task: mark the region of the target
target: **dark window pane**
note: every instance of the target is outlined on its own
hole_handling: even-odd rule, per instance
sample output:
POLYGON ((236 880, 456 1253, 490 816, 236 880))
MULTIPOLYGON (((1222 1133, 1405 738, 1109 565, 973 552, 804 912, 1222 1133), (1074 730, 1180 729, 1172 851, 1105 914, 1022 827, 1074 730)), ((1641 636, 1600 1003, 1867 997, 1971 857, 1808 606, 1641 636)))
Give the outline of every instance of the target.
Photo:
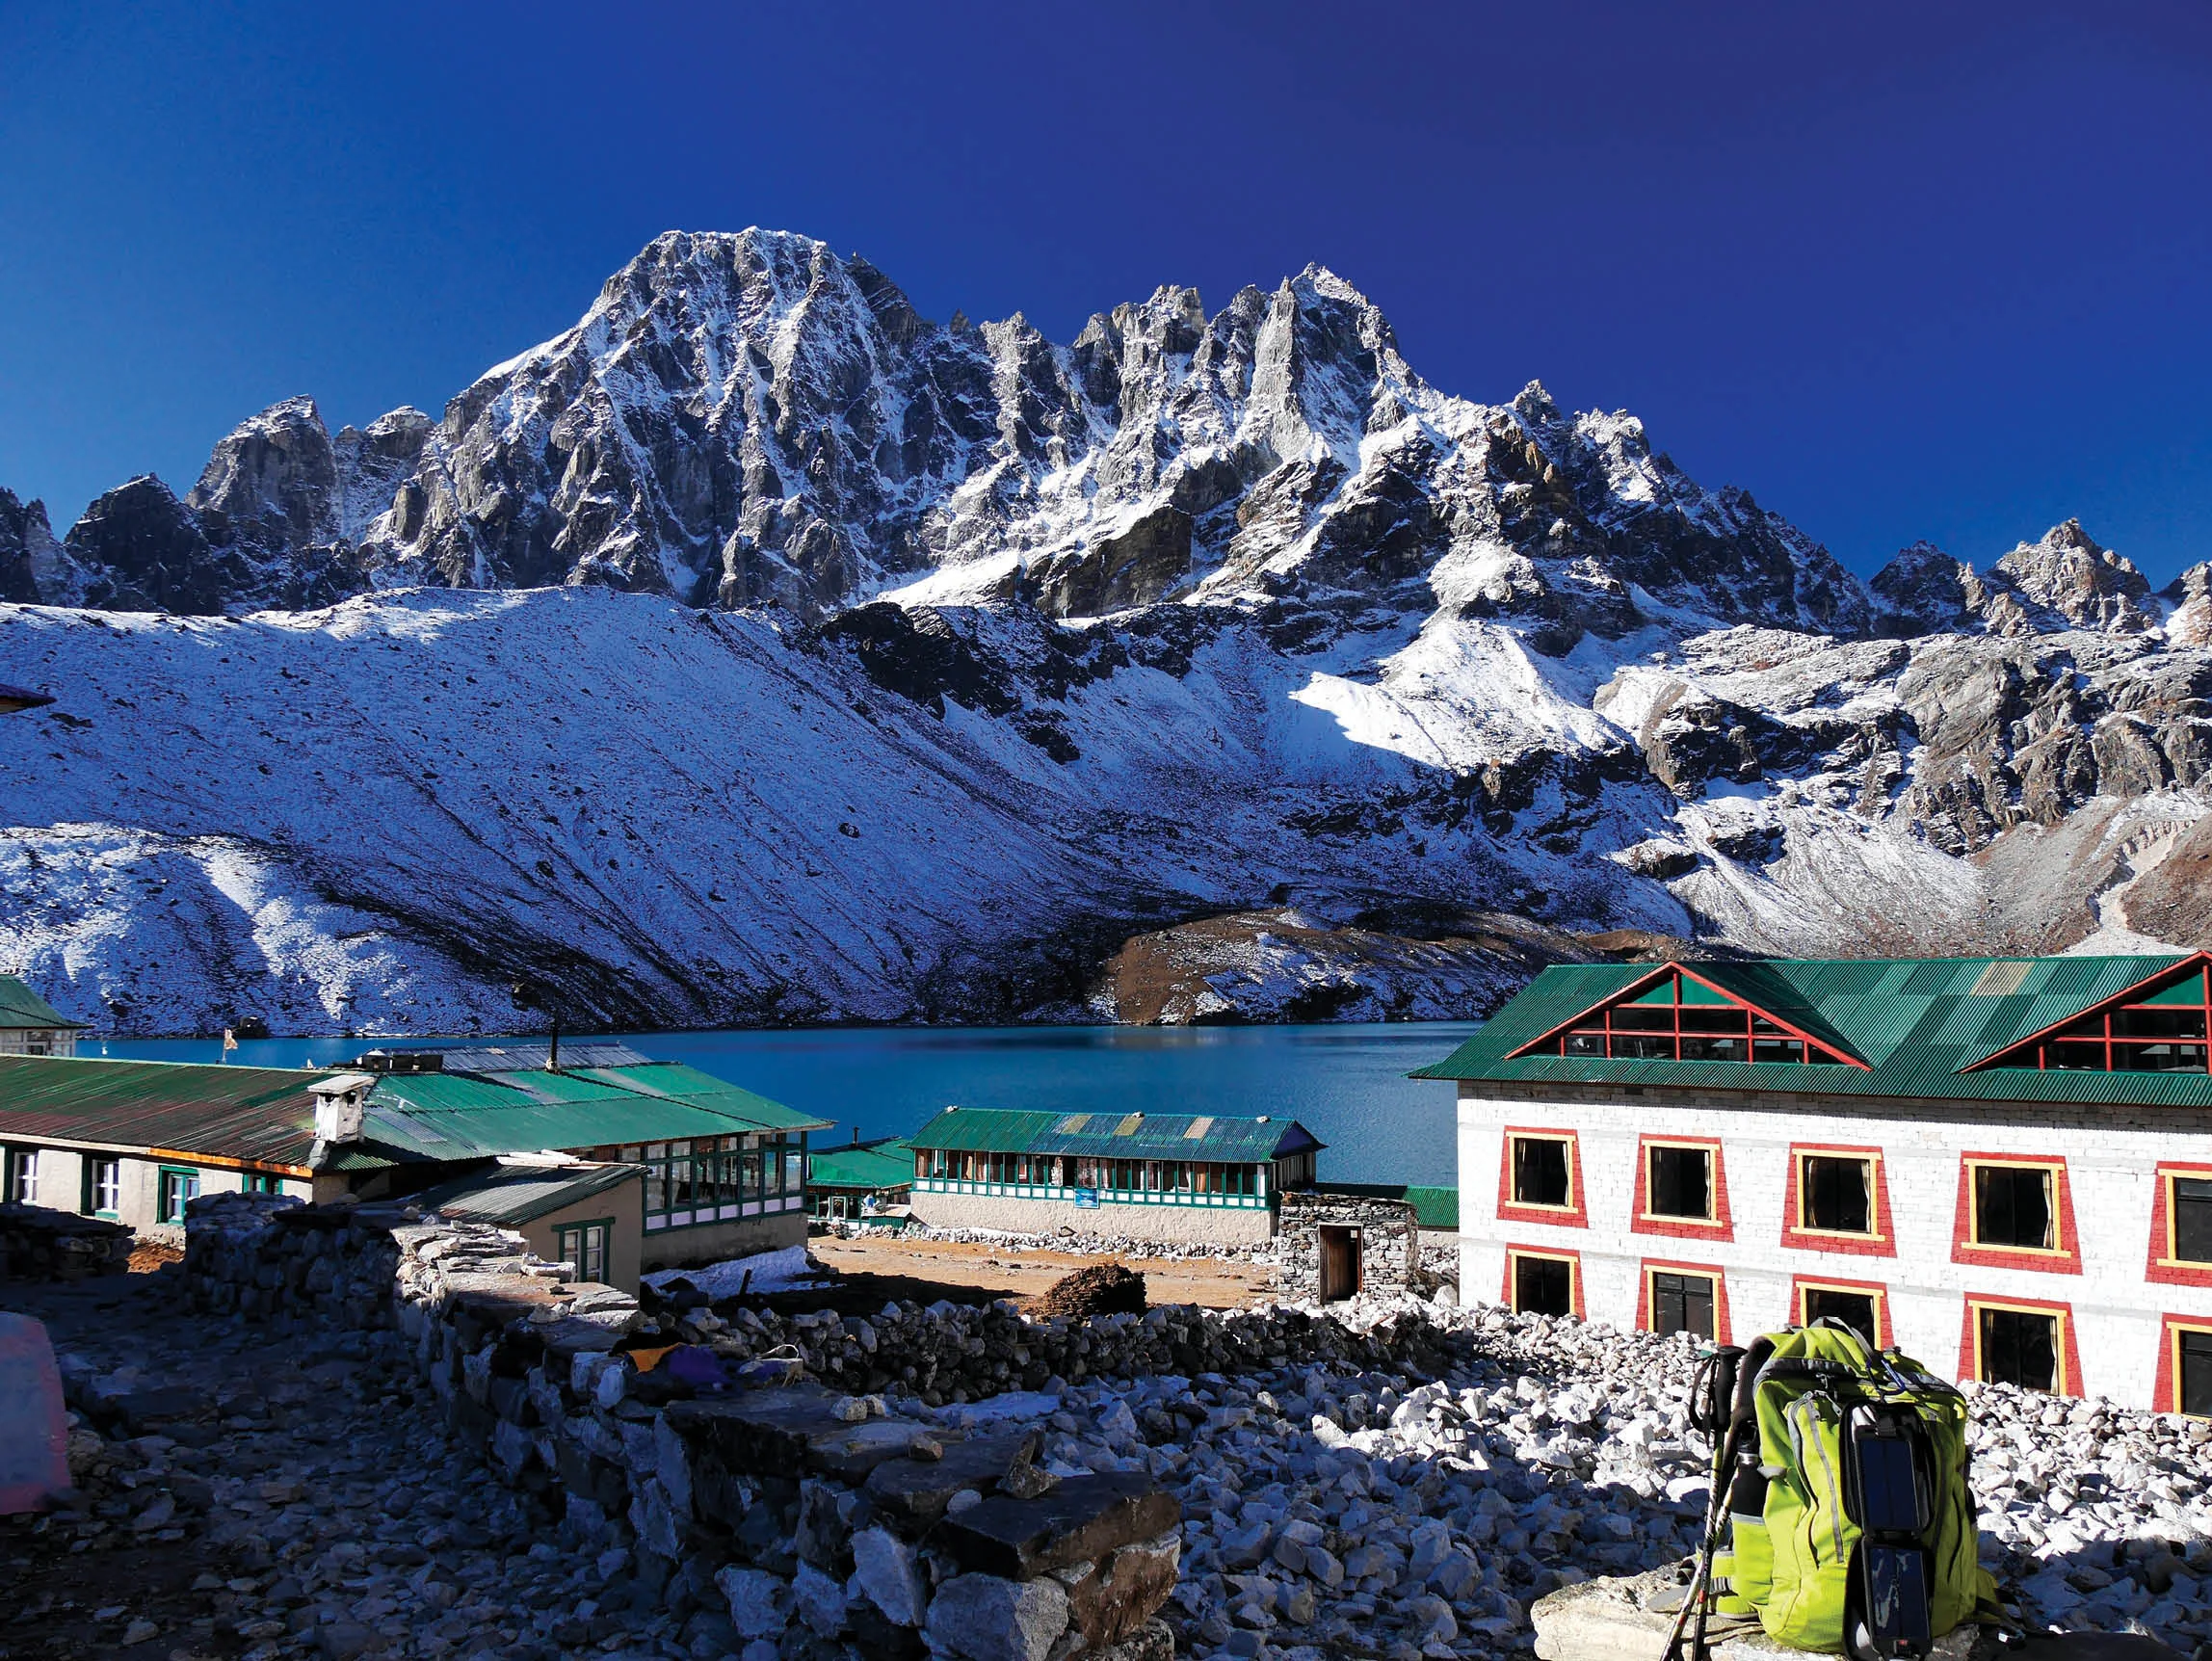
POLYGON ((1681 1040, 1681 1059, 1685 1061, 1714 1061, 1742 1062, 1748 1060, 1748 1041, 1743 1036, 1724 1037, 1686 1037, 1681 1040))
POLYGON ((2205 1072, 2205 1049, 2202 1044, 2166 1041, 2135 1042, 2116 1041, 2113 1046, 2113 1065, 2116 1070, 2172 1072, 2205 1072))
POLYGON ((2113 1013, 2113 1035, 2158 1038, 2203 1039, 2205 1035, 2205 1015, 2202 1009, 2177 1008, 2122 1009, 2113 1013))
POLYGON ((1710 1277, 1656 1272, 1652 1273, 1652 1331, 1661 1334, 1685 1331, 1710 1339, 1714 1334, 1714 1282, 1710 1277))
POLYGON ((1565 1054, 1571 1056, 1604 1057, 1606 1053, 1606 1040, 1604 1032, 1575 1031, 1565 1036, 1565 1054))
POLYGON ((2212 1264, 2212 1178, 2173 1177, 2171 1184, 2175 1257, 2185 1261, 2212 1264))
POLYGON ((2091 1070, 2105 1070, 2105 1049, 2101 1042, 2060 1041, 2045 1045, 2045 1066, 2056 1068, 2091 1070))
POLYGON ((1513 1193, 1514 1203, 1562 1207, 1569 1203, 1569 1179, 1567 1144, 1559 1139, 1515 1136, 1513 1140, 1513 1193))
POLYGON ((1875 1301, 1872 1295, 1826 1288, 1806 1287, 1804 1293, 1803 1320, 1807 1325, 1822 1319, 1840 1320, 1861 1334, 1871 1344, 1878 1342, 1875 1301))
POLYGON ((1864 1234, 1871 1230, 1871 1161, 1848 1156, 1807 1155, 1801 1160, 1801 1204, 1804 1226, 1817 1230, 1864 1234))
POLYGON ((1561 1259, 1516 1254, 1514 1258, 1514 1306, 1517 1311, 1549 1315, 1571 1314, 1571 1263, 1561 1259))
POLYGON ((1620 1006, 1611 1010, 1611 1023, 1616 1032, 1626 1030, 1671 1032, 1674 1029, 1675 1012, 1672 1006, 1620 1006))
POLYGON ((1691 1007, 1680 1011, 1680 1029, 1685 1032, 1745 1034, 1748 1016, 1743 1009, 1729 1007, 1691 1007))
POLYGON ((2044 1169, 1986 1166, 1975 1167, 1975 1245, 2052 1250, 2051 1173, 2044 1169))
POLYGON ((1802 1041, 1790 1038, 1774 1039, 1760 1038, 1753 1041, 1753 1061, 1764 1063, 1802 1063, 1804 1059, 1804 1045, 1802 1041))
POLYGON ((2200 1416, 2212 1416, 2212 1331, 2185 1331, 2179 1334, 2177 1402, 2180 1412, 2200 1416))
POLYGON ((2056 1386, 2056 1316, 2033 1312, 1985 1307, 1979 1311, 1981 1376, 1985 1382, 2008 1384, 2048 1392, 2056 1386))
POLYGON ((1616 1033, 1613 1041, 1613 1054, 1616 1059, 1673 1059, 1675 1041, 1672 1036, 1635 1034, 1624 1035, 1616 1033))
POLYGON ((1650 1214, 1709 1220, 1712 1214, 1711 1200, 1710 1149, 1656 1147, 1649 1148, 1650 1167, 1647 1201, 1650 1214))

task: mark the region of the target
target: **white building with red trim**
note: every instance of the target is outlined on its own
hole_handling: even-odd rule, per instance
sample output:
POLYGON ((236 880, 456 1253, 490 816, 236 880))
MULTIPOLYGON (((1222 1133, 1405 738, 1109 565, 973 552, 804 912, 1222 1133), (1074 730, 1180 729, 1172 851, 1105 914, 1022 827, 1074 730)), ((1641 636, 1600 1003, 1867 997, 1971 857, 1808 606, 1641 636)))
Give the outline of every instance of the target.
POLYGON ((1827 1314, 1849 1320, 1939 1371, 2162 1410, 2212 1413, 2212 988, 2202 952, 2147 957, 1575 965, 1548 969, 1452 1056, 1419 1075, 1457 1083, 1462 1297, 1730 1342, 1827 1314))

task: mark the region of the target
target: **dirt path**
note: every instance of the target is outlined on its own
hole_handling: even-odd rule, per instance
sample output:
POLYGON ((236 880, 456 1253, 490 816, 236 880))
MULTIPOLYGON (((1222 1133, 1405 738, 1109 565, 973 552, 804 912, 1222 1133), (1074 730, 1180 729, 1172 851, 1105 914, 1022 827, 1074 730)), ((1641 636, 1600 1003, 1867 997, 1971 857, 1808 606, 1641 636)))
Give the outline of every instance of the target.
MULTIPOLYGON (((818 1235, 807 1243, 815 1258, 846 1275, 869 1275, 979 1290, 1033 1307, 1054 1282, 1070 1272, 1108 1259, 1059 1252, 1016 1249, 1009 1245, 902 1239, 887 1232, 849 1240, 818 1235)), ((1210 1259, 1177 1260, 1128 1258, 1125 1266, 1146 1276, 1147 1301, 1154 1305, 1190 1304, 1218 1308, 1244 1307, 1273 1296, 1273 1270, 1247 1262, 1210 1259)))

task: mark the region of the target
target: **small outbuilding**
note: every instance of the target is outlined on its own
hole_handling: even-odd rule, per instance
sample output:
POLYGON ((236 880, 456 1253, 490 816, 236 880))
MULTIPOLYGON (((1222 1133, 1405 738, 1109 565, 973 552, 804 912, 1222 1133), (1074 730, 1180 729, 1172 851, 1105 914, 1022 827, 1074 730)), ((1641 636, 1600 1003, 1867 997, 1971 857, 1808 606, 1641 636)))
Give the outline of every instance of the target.
POLYGON ((635 1292, 640 1281, 644 1172, 641 1166, 509 1157, 414 1195, 415 1203, 447 1217, 492 1224, 520 1232, 540 1259, 573 1264, 577 1279, 635 1292))
POLYGON ((886 1226, 901 1226, 908 1217, 915 1168, 913 1145, 907 1138, 882 1138, 864 1143, 856 1137, 847 1147, 812 1149, 808 1160, 807 1186, 811 1214, 820 1221, 879 1221, 886 1226))

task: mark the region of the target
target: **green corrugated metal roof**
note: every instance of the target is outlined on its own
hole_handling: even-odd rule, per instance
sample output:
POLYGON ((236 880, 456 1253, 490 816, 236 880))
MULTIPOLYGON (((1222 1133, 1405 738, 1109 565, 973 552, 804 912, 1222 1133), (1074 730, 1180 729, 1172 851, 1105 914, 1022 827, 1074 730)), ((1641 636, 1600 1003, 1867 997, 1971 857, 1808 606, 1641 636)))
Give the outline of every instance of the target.
POLYGON ((830 1128, 832 1123, 743 1089, 683 1063, 656 1063, 646 1066, 585 1068, 584 1076, 645 1094, 686 1100, 766 1129, 817 1131, 830 1128))
POLYGON ((616 1164, 596 1164, 578 1167, 540 1166, 497 1166, 466 1174, 410 1197, 415 1203, 447 1215, 504 1225, 526 1223, 642 1178, 641 1167, 616 1164))
POLYGON ((863 1146, 811 1150, 808 1161, 807 1182, 810 1187, 876 1190, 908 1186, 913 1178, 913 1145, 908 1139, 893 1138, 863 1146))
POLYGON ((1325 1147, 1296 1121, 1159 1114, 1071 1113, 993 1109, 945 1108, 911 1137, 912 1147, 1013 1153, 1035 1152, 1120 1158, 1258 1162, 1325 1147))
POLYGON ((1315 1192, 1407 1201, 1413 1206, 1417 1223, 1422 1228, 1455 1231, 1459 1226, 1459 1192, 1457 1188, 1416 1185, 1331 1182, 1316 1183, 1315 1192))
POLYGON ((294 1167, 303 1167, 313 1143, 314 1101, 306 1087, 331 1074, 324 1071, 86 1058, 43 1058, 0 1056, 0 1138, 36 1142, 46 1138, 85 1141, 128 1147, 153 1147, 294 1167))
POLYGON ((0 974, 0 1028, 82 1029, 83 1024, 71 1021, 55 1010, 19 979, 0 974))
POLYGON ((1450 1057, 1412 1075, 1422 1078, 1635 1085, 1970 1099, 2162 1105, 2212 1105, 2212 1075, 2199 1073, 2098 1072, 2009 1067, 1963 1070, 2032 1035, 2193 959, 2194 953, 2143 956, 2010 959, 1799 961, 1683 965, 1864 1062, 1866 1066, 1603 1060, 1551 1056, 1514 1058, 1511 1053, 1651 975, 1645 964, 1580 964, 1549 966, 1450 1057))

